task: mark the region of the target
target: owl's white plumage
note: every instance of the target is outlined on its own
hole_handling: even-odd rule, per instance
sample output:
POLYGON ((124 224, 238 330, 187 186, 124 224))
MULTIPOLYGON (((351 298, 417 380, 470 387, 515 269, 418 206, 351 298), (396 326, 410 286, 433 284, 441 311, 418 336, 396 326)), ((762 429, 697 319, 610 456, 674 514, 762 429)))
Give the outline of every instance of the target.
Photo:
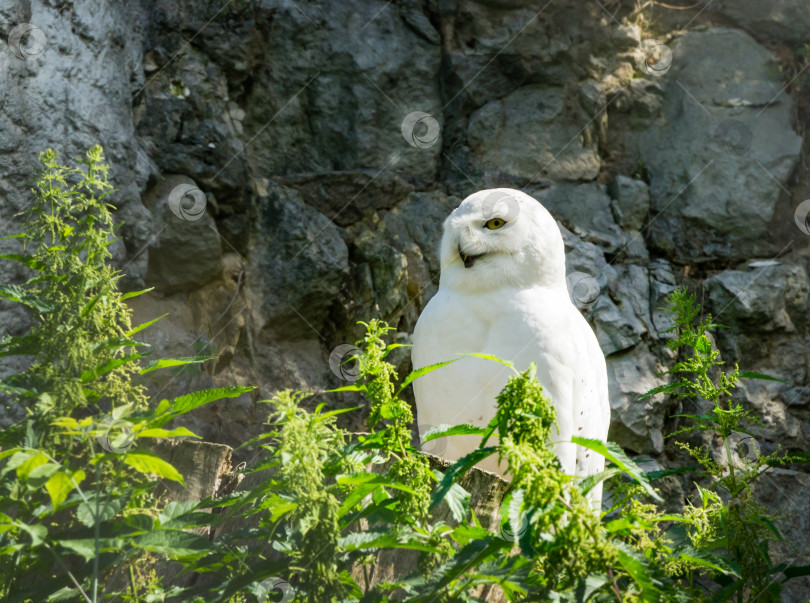
MULTIPOLYGON (((537 378, 555 407, 560 430, 553 433, 556 453, 566 474, 584 476, 602 471, 605 460, 601 455, 569 442, 573 435, 606 440, 610 419, 607 375, 604 357, 593 331, 570 298, 566 283, 564 244, 556 221, 538 201, 523 192, 511 189, 491 189, 478 192, 466 198, 445 220, 441 249, 441 269, 439 289, 420 315, 413 336, 412 358, 414 369, 457 358, 459 353, 490 354, 513 362, 518 370, 525 371, 533 361, 537 364, 537 378), (503 227, 491 231, 484 224, 495 217, 507 221, 503 227)), ((417 415, 421 438, 429 427, 444 424, 488 425, 496 410, 495 398, 512 374, 507 367, 484 358, 466 357, 414 380, 417 415)), ((451 436, 438 442, 444 458, 455 460, 474 450, 481 441, 478 436, 451 436)), ((478 464, 480 468, 504 474, 505 464, 498 466, 496 454, 478 464)), ((593 506, 600 509, 602 490, 601 483, 589 493, 593 506)))

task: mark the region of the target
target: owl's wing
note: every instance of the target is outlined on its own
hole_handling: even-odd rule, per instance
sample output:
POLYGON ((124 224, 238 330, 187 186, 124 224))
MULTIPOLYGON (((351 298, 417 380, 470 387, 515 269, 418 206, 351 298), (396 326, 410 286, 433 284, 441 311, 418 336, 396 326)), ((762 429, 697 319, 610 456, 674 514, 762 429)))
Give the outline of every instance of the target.
MULTIPOLYGON (((525 370, 532 361, 537 362, 537 378, 554 404, 559 425, 558 443, 554 449, 567 473, 582 476, 600 472, 604 466, 604 457, 580 446, 569 443, 572 435, 605 440, 609 427, 610 411, 605 360, 593 330, 569 298, 550 291, 533 290, 518 298, 512 311, 504 314, 502 320, 493 330, 489 347, 494 354, 514 361, 518 370, 525 370)), ((592 500, 601 500, 601 484, 591 491, 592 500)))
MULTIPOLYGON (((420 316, 413 334, 412 362, 415 369, 450 360, 457 360, 413 381, 417 412, 417 422, 421 436, 432 427, 445 424, 453 425, 465 423, 485 427, 495 414, 495 398, 508 379, 510 372, 506 367, 486 359, 470 357, 459 357, 459 353, 480 353, 484 351, 490 327, 489 322, 479 316, 461 296, 440 290, 427 305, 420 316)), ((477 448, 481 440, 480 436, 453 436, 432 441, 431 449, 438 455, 455 461, 477 448)), ((497 456, 478 463, 478 467, 491 471, 505 471, 506 467, 497 465, 497 456)))

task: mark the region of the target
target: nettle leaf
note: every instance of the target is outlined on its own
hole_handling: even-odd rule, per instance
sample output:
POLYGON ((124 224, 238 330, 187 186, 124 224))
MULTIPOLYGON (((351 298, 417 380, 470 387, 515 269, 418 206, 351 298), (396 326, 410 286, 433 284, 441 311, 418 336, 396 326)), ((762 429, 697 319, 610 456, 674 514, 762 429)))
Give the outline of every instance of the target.
POLYGON ((612 467, 605 470, 585 477, 580 480, 579 486, 583 494, 587 494, 590 490, 598 484, 612 477, 617 474, 623 471, 617 467, 612 467))
POLYGON ((4 298, 10 301, 18 302, 31 308, 40 313, 48 313, 54 310, 53 305, 40 297, 37 293, 27 290, 17 285, 0 285, 0 298, 4 298))
POLYGON ((152 552, 173 557, 201 556, 207 553, 210 547, 210 540, 199 535, 181 530, 163 529, 147 533, 134 539, 133 544, 139 548, 152 552))
POLYGON ((173 418, 191 411, 205 404, 225 398, 233 398, 254 390, 254 386, 232 386, 226 387, 202 390, 178 397, 171 402, 162 400, 155 412, 154 418, 148 421, 147 426, 151 428, 161 426, 173 418))
POLYGON ((30 254, 15 254, 0 254, 0 259, 5 259, 19 262, 32 269, 40 271, 46 266, 41 261, 30 254))
POLYGON ((359 473, 352 475, 344 476, 337 478, 337 483, 344 485, 369 485, 387 487, 404 491, 412 494, 416 494, 414 490, 406 484, 394 481, 384 475, 369 473, 359 473))
POLYGON ((361 532, 354 532, 339 538, 339 542, 342 548, 347 551, 374 548, 399 548, 438 553, 442 551, 436 547, 432 546, 419 539, 417 533, 404 531, 395 534, 390 531, 365 531, 361 532))
POLYGON ((618 553, 619 564, 623 567, 641 589, 644 600, 659 600, 661 594, 649 574, 649 570, 646 559, 624 542, 615 542, 618 553))
POLYGON ((740 371, 737 376, 741 378, 747 378, 763 380, 767 380, 779 382, 787 384, 787 381, 765 374, 756 372, 748 371, 740 371))
POLYGON ((201 363, 210 360, 219 358, 215 355, 198 355, 198 356, 179 358, 163 359, 156 360, 151 362, 145 367, 138 372, 142 375, 146 374, 155 370, 201 363))
POLYGON ((123 461, 138 471, 146 475, 152 475, 152 474, 184 484, 183 476, 169 463, 153 454, 143 451, 129 451, 125 456, 123 461))
POLYGON ((197 501, 172 501, 167 504, 159 515, 158 519, 161 525, 165 524, 171 520, 179 517, 195 509, 198 503, 197 501))
POLYGON ((433 371, 457 361, 461 359, 459 358, 451 360, 437 363, 420 368, 413 371, 408 375, 406 377, 401 384, 399 389, 396 395, 398 395, 410 384, 417 379, 433 371))
POLYGON ((92 369, 83 370, 80 376, 82 383, 87 383, 96 379, 101 376, 110 372, 121 366, 138 359, 142 357, 142 354, 137 353, 121 357, 111 358, 102 364, 92 369))
POLYGON ((148 428, 136 433, 136 437, 140 438, 144 437, 161 438, 169 438, 174 437, 187 436, 199 439, 202 439, 201 436, 195 434, 186 428, 184 427, 178 427, 172 430, 168 430, 161 428, 148 428))
POLYGON ((150 288, 138 291, 123 293, 120 298, 122 301, 142 295, 151 291, 155 288, 150 286, 150 288))
POLYGON ((444 500, 454 483, 459 479, 474 465, 478 462, 498 451, 497 447, 487 447, 477 449, 466 455, 457 461, 446 470, 439 484, 434 491, 431 500, 430 507, 431 509, 444 500))
POLYGON ((576 436, 572 436, 571 441, 603 455, 607 459, 623 471, 632 477, 644 488, 648 495, 659 502, 663 502, 663 500, 652 487, 644 472, 630 459, 619 445, 613 442, 603 442, 599 440, 576 436))
POLYGON ((103 501, 95 499, 91 499, 90 501, 81 503, 77 508, 76 515, 78 520, 84 525, 88 527, 93 527, 96 523, 96 511, 98 514, 98 524, 110 520, 120 511, 122 503, 119 499, 114 499, 103 501))
MULTIPOLYGON (((91 538, 79 539, 59 540, 58 544, 81 556, 88 562, 95 557, 96 551, 95 547, 96 543, 95 539, 91 538)), ((98 553, 119 551, 124 545, 124 541, 120 538, 98 538, 98 553)))
POLYGON ((447 424, 443 424, 431 428, 426 432, 423 438, 425 442, 433 440, 442 437, 458 435, 484 435, 489 431, 489 427, 479 427, 467 424, 451 425, 447 424))
POLYGON ((26 480, 34 469, 49 462, 49 458, 43 453, 38 451, 34 452, 29 451, 25 451, 12 456, 8 463, 10 466, 18 457, 20 461, 16 468, 16 472, 19 479, 26 480))

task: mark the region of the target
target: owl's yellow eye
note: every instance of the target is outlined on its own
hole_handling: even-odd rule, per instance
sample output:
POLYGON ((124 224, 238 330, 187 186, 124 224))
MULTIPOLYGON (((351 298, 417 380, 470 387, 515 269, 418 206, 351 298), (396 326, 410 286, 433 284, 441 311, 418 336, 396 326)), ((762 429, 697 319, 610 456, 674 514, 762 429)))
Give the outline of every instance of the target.
POLYGON ((502 227, 507 223, 503 219, 497 218, 492 218, 485 223, 485 227, 491 230, 498 229, 502 227))

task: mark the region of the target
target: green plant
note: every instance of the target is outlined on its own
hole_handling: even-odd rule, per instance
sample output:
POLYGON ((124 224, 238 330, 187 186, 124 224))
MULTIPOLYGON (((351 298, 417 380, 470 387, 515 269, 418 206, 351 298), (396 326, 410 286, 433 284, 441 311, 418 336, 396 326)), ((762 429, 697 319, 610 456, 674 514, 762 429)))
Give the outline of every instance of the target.
POLYGON ((666 332, 674 332, 675 337, 667 342, 667 348, 684 351, 684 357, 665 373, 676 377, 672 383, 651 390, 645 396, 663 392, 696 405, 704 399, 711 407, 708 413, 675 415, 693 420, 665 437, 667 438, 696 431, 705 431, 720 437, 723 443, 724 458, 719 462, 713 459, 709 450, 680 441, 675 444, 688 452, 699 464, 698 477, 707 479, 708 486, 696 485, 700 500, 700 506, 688 506, 683 516, 676 520, 694 548, 712 554, 716 565, 724 569, 713 576, 721 587, 719 597, 736 596, 737 600, 780 601, 781 583, 793 577, 810 574, 810 566, 794 567, 780 580, 779 573, 788 569, 784 564, 774 565, 769 556, 769 542, 784 539, 772 521, 774 517, 753 497, 752 485, 769 467, 803 461, 801 455, 780 455, 780 445, 771 455, 761 455, 753 443, 755 439, 749 425, 760 422, 752 411, 733 401, 733 390, 740 378, 779 380, 753 372, 740 372, 737 364, 730 373, 723 370, 720 354, 706 333, 720 325, 713 324, 710 313, 699 321, 700 309, 693 294, 677 288, 669 297, 669 310, 674 316, 674 323, 666 332))
POLYGON ((728 463, 718 462, 707 450, 679 442, 700 464, 644 474, 615 443, 575 437, 571 441, 604 456, 610 464, 603 472, 582 479, 564 475, 551 445, 556 411, 535 377, 534 364, 522 373, 504 359, 478 355, 509 367, 514 373, 497 398, 497 412, 488 427, 437 425, 425 437, 481 436, 480 447, 443 470, 409 443, 413 414, 401 394, 414 380, 455 360, 412 371, 401 382, 387 355, 400 344, 386 344, 387 324, 370 320, 358 354, 359 381, 334 391, 352 391, 369 402, 369 434, 348 434, 336 426, 336 416, 357 408, 327 411, 323 402, 310 412, 301 407, 307 393, 281 391, 268 401, 267 431, 242 445, 260 453, 258 462, 244 472, 256 478, 252 486, 201 501, 169 502, 157 498, 155 477, 183 482, 175 467, 148 451, 149 438, 198 437, 183 427, 167 429, 168 422, 208 402, 249 392, 247 386, 206 390, 152 404, 137 383, 141 375, 160 369, 192 366, 211 356, 144 362, 134 335, 152 323, 132 327, 125 299, 144 292, 120 294, 106 248, 114 231, 108 208, 101 200, 109 191, 100 147, 88 152, 85 170, 61 166, 55 153, 46 152, 23 239, 34 250, 0 258, 23 263, 35 275, 21 286, 1 285, 0 295, 30 309, 32 326, 26 334, 0 340, 0 356, 23 355, 32 359, 29 368, 0 382, 0 388, 26 409, 27 417, 0 436, 0 599, 13 602, 114 599, 139 602, 175 601, 238 603, 266 600, 269 590, 282 590, 285 601, 478 601, 486 589, 500 589, 508 601, 736 601, 778 600, 781 582, 810 573, 810 567, 773 566, 766 543, 782 536, 751 494, 751 485, 768 467, 805 460, 795 455, 758 455, 737 468, 732 451, 755 417, 731 399, 738 378, 769 378, 735 369, 727 374, 709 336, 711 317, 696 322, 700 309, 683 289, 670 295, 674 337, 667 345, 683 354, 668 373, 675 381, 649 391, 711 404, 709 413, 681 416, 691 421, 667 437, 703 430, 722 438, 728 463), (474 464, 494 453, 507 462, 511 483, 499 509, 503 525, 483 527, 459 481, 474 464), (652 483, 665 476, 695 471, 699 500, 680 513, 665 513, 652 483), (383 553, 410 554, 414 569, 375 585, 369 571, 383 553), (589 490, 605 479, 613 496, 611 508, 596 514, 585 501, 589 490), (167 560, 198 578, 190 587, 169 583, 160 571, 167 560), (215 537, 205 538, 188 530, 207 527, 215 537))
POLYGON ((133 598, 138 598, 134 568, 144 569, 143 560, 148 553, 159 553, 162 557, 192 559, 203 554, 207 540, 176 527, 179 503, 164 504, 153 496, 158 477, 183 483, 183 478, 173 466, 143 447, 151 437, 198 437, 184 428, 164 429, 166 422, 212 400, 238 395, 252 388, 237 387, 197 392, 151 406, 136 378, 153 370, 202 362, 209 356, 155 361, 143 367, 134 335, 152 323, 132 327, 125 299, 142 293, 122 294, 117 288, 118 274, 107 264, 113 228, 110 207, 102 199, 111 191, 100 146, 88 150, 83 170, 59 164, 57 153, 50 149, 39 156, 43 167, 35 186, 24 233, 12 236, 25 242, 25 253, 7 254, 0 258, 23 263, 34 275, 22 285, 0 285, 0 296, 28 307, 31 325, 25 335, 4 337, 0 342, 0 357, 23 356, 31 360, 25 371, 0 380, 0 389, 26 411, 26 418, 0 434, 0 599, 11 602, 81 599, 92 603, 129 589, 133 598), (121 571, 129 569, 129 586, 121 571))

